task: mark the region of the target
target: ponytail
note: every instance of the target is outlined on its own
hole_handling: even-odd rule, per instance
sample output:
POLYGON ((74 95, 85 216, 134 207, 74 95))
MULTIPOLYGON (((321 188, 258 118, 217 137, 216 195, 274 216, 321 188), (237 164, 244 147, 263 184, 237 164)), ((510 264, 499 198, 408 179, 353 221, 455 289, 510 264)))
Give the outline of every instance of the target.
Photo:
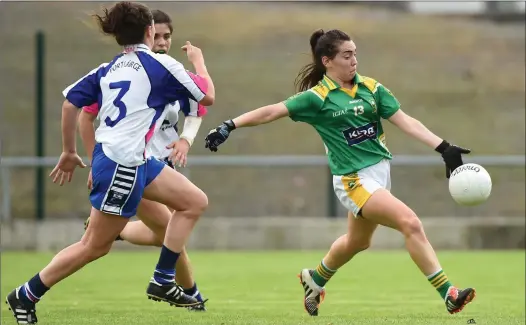
POLYGON ((312 62, 301 69, 295 81, 295 86, 299 92, 307 90, 315 86, 318 82, 322 80, 326 72, 326 68, 322 62, 322 58, 326 57, 331 60, 335 58, 338 53, 340 44, 345 41, 351 41, 350 37, 342 31, 338 30, 330 30, 325 32, 321 29, 313 33, 310 38, 310 43, 312 54, 312 62))
POLYGON ((310 42, 312 57, 312 62, 304 66, 300 71, 298 75, 295 80, 295 86, 298 92, 304 91, 315 86, 322 79, 324 74, 326 70, 324 66, 321 61, 321 56, 317 55, 316 51, 317 49, 316 47, 320 39, 325 33, 323 29, 319 29, 312 34, 310 38, 310 42))
POLYGON ((114 36, 118 44, 124 46, 143 42, 147 27, 152 25, 153 15, 147 7, 139 3, 135 3, 123 1, 116 4, 110 9, 104 8, 102 16, 97 14, 94 15, 103 33, 114 36))

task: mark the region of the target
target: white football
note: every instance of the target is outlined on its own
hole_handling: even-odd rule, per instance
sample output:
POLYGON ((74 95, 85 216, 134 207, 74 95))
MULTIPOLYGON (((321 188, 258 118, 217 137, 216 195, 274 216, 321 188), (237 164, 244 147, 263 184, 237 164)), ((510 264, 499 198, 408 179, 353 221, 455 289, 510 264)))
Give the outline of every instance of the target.
POLYGON ((449 181, 449 190, 452 197, 458 204, 466 206, 474 206, 482 203, 486 201, 490 195, 492 187, 492 182, 489 173, 480 165, 472 163, 467 163, 457 168, 451 173, 449 181))

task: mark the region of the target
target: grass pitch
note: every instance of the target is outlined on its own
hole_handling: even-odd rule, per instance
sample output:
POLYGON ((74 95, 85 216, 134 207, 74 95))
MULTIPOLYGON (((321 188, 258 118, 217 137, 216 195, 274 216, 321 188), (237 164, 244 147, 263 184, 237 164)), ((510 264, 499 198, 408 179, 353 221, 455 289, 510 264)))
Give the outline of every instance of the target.
MULTIPOLYGON (((395 251, 374 251, 362 253, 338 272, 327 286, 326 300, 321 306, 319 318, 311 318, 304 312, 302 304, 302 289, 296 276, 302 267, 315 267, 325 252, 190 252, 198 285, 203 295, 209 299, 207 313, 193 313, 161 303, 152 302, 146 298, 145 290, 158 258, 157 252, 114 252, 80 271, 52 289, 38 305, 39 324, 81 325, 112 324, 132 325, 175 324, 253 325, 274 324, 318 324, 322 325, 353 324, 465 324, 472 320, 477 324, 525 324, 525 251, 459 252, 440 252, 439 256, 446 272, 453 283, 459 286, 474 286, 477 290, 477 298, 459 314, 449 316, 438 294, 419 272, 405 252, 395 251)), ((52 254, 8 252, 1 255, 1 292, 3 298, 12 289, 32 276, 50 260, 52 254)), ((2 303, 1 324, 16 324, 6 305, 2 303)))

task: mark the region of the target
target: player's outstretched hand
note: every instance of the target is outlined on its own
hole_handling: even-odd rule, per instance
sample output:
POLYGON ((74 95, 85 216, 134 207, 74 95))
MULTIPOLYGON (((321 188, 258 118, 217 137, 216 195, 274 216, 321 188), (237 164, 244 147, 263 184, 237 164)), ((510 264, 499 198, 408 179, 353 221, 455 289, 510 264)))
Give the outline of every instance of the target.
POLYGON ((199 61, 204 61, 204 58, 201 49, 193 45, 188 41, 185 42, 187 43, 180 48, 187 54, 187 56, 189 61, 194 64, 198 62, 199 61))
POLYGON ((53 179, 53 183, 59 181, 59 185, 62 186, 66 181, 71 182, 75 168, 78 166, 84 169, 86 166, 76 152, 63 152, 61 155, 57 164, 50 174, 49 176, 53 179))
POLYGON ((463 165, 462 154, 470 154, 471 150, 454 145, 449 144, 445 139, 435 150, 440 153, 445 163, 446 167, 446 178, 450 178, 451 173, 457 168, 463 165))
POLYGON ((207 148, 213 152, 217 152, 219 146, 227 140, 229 136, 231 131, 235 130, 235 125, 232 120, 229 120, 224 122, 219 126, 209 132, 205 139, 205 148, 207 148))

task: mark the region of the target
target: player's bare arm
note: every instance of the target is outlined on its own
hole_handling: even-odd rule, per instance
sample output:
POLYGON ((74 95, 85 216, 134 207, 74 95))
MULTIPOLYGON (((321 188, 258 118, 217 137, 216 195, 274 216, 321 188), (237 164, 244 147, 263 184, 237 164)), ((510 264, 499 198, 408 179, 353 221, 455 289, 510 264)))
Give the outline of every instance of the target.
POLYGON ((73 176, 74 169, 78 166, 82 168, 86 167, 81 158, 78 156, 76 148, 76 134, 75 134, 77 123, 77 116, 78 108, 74 106, 71 102, 65 100, 62 107, 62 141, 63 151, 56 166, 52 171, 49 176, 52 177, 54 184, 58 181, 61 186, 67 181, 70 182, 73 176))
POLYGON ((290 115, 286 107, 282 102, 262 107, 243 114, 238 117, 234 118, 232 121, 235 127, 237 128, 255 126, 257 125, 269 123, 281 118, 290 115))
POLYGON ((83 109, 80 113, 78 121, 79 125, 79 133, 85 150, 88 157, 91 163, 93 151, 95 147, 95 135, 94 122, 96 119, 96 115, 90 113, 83 109))
POLYGON ((289 112, 284 103, 278 103, 258 108, 248 112, 232 120, 225 121, 219 126, 209 132, 205 139, 205 147, 210 149, 211 151, 216 152, 219 145, 226 141, 230 133, 237 128, 255 126, 268 123, 289 115, 289 112))
POLYGON ((443 140, 432 132, 424 125, 418 120, 410 116, 404 112, 400 109, 387 120, 396 126, 405 133, 410 136, 422 142, 433 149, 437 147, 443 140))
POLYGON ((193 65, 195 69, 197 74, 206 79, 208 84, 208 88, 207 92, 204 97, 199 103, 205 106, 210 106, 214 104, 215 98, 215 88, 212 80, 207 70, 204 59, 201 49, 193 45, 187 40, 186 45, 182 46, 182 50, 186 52, 188 59, 193 65))

